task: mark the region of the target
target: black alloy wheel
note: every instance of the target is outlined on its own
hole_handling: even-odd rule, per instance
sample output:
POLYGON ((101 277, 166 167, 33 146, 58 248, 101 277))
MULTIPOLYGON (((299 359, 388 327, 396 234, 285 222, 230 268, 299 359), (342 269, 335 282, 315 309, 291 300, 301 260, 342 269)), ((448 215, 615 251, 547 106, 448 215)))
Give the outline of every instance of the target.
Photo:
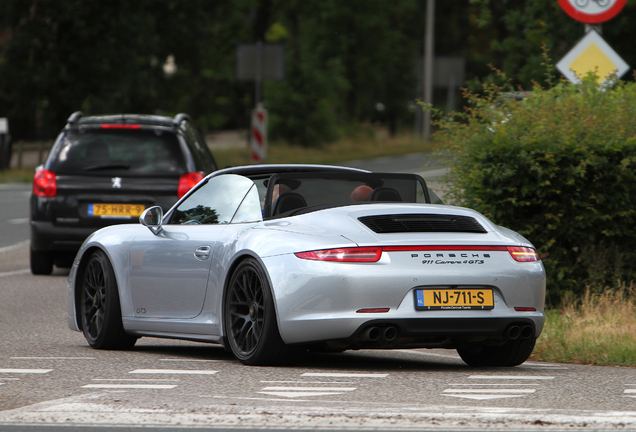
POLYGON ((239 264, 231 279, 226 293, 224 305, 224 322, 225 332, 231 351, 242 363, 250 365, 271 365, 283 363, 289 356, 290 348, 283 342, 278 329, 271 290, 266 275, 257 261, 252 258, 248 258, 239 264))
POLYGON ((126 333, 123 327, 117 284, 112 266, 108 258, 103 251, 99 250, 92 254, 83 272, 81 283, 81 298, 80 311, 83 333, 90 346, 97 349, 125 350, 133 347, 137 338, 126 333))

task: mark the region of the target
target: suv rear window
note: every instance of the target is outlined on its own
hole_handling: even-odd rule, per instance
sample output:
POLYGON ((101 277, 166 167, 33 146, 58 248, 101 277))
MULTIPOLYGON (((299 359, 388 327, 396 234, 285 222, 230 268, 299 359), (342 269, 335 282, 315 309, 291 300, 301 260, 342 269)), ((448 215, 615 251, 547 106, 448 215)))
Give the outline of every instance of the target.
POLYGON ((180 175, 186 173, 186 165, 177 136, 172 132, 157 130, 146 130, 142 129, 130 130, 84 128, 77 130, 70 130, 62 137, 58 152, 52 160, 48 168, 58 174, 110 175, 114 173, 124 174, 128 176, 180 175))

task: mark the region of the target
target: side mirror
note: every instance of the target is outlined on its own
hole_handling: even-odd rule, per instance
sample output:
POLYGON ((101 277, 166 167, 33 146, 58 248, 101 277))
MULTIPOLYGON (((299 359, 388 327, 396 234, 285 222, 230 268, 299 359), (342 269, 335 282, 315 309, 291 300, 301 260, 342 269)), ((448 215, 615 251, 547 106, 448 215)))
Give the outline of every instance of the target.
POLYGON ((163 230, 162 226, 163 212, 162 208, 159 206, 154 206, 145 210, 141 215, 139 219, 140 223, 145 226, 149 228, 153 234, 158 235, 163 230))

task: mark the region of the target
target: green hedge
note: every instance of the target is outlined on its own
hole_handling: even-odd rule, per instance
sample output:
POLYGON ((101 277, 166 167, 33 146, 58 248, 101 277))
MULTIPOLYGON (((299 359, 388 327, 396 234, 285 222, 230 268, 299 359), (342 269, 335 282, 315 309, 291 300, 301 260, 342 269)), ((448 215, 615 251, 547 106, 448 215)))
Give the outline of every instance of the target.
POLYGON ((600 89, 592 75, 576 86, 563 81, 548 89, 537 86, 522 99, 511 98, 493 83, 486 85, 482 94, 466 93, 470 105, 463 114, 437 122, 441 130, 435 135, 444 148, 452 150, 450 188, 452 202, 480 211, 496 223, 518 231, 536 246, 547 270, 549 300, 557 301, 564 295, 582 295, 587 285, 596 290, 615 285, 618 280, 633 280, 636 267, 636 83, 619 82, 611 88, 600 89))

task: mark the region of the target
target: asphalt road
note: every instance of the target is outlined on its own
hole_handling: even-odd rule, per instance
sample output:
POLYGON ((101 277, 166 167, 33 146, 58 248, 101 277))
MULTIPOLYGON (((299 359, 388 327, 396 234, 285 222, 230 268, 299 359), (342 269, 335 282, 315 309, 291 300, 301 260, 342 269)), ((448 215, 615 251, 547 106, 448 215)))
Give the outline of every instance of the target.
MULTIPOLYGON (((250 367, 242 365, 219 346, 143 337, 129 352, 91 350, 81 334, 69 330, 66 323, 66 272, 57 268, 53 276, 32 276, 28 270, 28 233, 15 236, 13 245, 0 247, 0 431, 24 430, 35 425, 59 425, 66 427, 97 425, 105 426, 200 427, 258 429, 389 430, 435 429, 440 430, 475 429, 506 430, 530 429, 565 430, 636 430, 636 369, 528 362, 516 368, 469 368, 451 350, 351 351, 339 354, 311 354, 286 367, 250 367)), ((0 187, 2 239, 8 231, 18 231, 19 223, 8 225, 6 221, 20 218, 30 188, 0 187)))
POLYGON ((0 249, 9 246, 28 240, 29 236, 29 199, 31 188, 31 184, 0 184, 0 249))

